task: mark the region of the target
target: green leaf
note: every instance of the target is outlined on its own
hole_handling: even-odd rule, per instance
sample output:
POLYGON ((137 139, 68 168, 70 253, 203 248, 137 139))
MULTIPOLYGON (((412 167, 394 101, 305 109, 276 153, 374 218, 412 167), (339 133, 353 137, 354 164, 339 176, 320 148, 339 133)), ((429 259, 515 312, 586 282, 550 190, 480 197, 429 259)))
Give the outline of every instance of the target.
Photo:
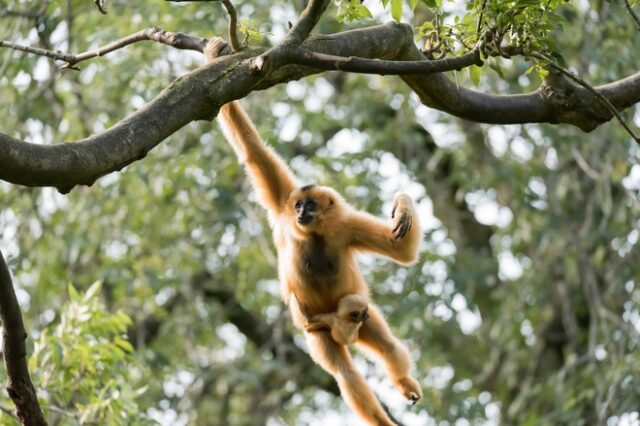
POLYGON ((402 0, 391 0, 391 12, 393 19, 399 22, 401 20, 402 16, 402 0))
POLYGON ((133 353, 134 351, 132 344, 128 341, 118 336, 117 335, 114 339, 114 343, 128 353, 133 353))
POLYGON ((358 7, 358 13, 360 17, 366 17, 371 18, 373 17, 371 13, 367 7, 362 4, 359 4, 358 7))
POLYGON ((548 76, 549 72, 547 69, 543 68, 539 68, 536 70, 538 75, 541 78, 539 79, 544 79, 548 76))
POLYGON ((496 72, 501 79, 505 79, 505 77, 501 67, 497 64, 489 64, 489 67, 496 72))
POLYGON ((481 75, 482 77, 482 68, 475 65, 471 65, 469 68, 470 77, 473 84, 477 87, 479 86, 481 75))
POLYGON ((73 285, 74 284, 69 283, 68 286, 68 293, 71 301, 79 303, 83 300, 82 299, 81 297, 73 285))
POLYGON ((416 6, 417 8, 418 0, 410 0, 410 4, 411 10, 415 10, 416 6))
POLYGON ((250 20, 242 20, 239 27, 239 31, 248 39, 259 41, 263 38, 263 36, 254 22, 250 20))
POLYGON ((90 301, 91 300, 97 295, 100 290, 102 285, 102 281, 95 281, 89 288, 86 292, 83 298, 83 300, 85 303, 90 301))

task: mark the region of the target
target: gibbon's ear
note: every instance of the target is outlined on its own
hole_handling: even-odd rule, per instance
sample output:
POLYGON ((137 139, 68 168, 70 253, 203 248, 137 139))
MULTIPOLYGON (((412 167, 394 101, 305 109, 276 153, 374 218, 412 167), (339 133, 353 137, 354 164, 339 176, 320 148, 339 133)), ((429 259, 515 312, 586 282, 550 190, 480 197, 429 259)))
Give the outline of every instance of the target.
POLYGON ((329 198, 328 208, 329 207, 330 207, 334 205, 334 201, 333 198, 329 198))

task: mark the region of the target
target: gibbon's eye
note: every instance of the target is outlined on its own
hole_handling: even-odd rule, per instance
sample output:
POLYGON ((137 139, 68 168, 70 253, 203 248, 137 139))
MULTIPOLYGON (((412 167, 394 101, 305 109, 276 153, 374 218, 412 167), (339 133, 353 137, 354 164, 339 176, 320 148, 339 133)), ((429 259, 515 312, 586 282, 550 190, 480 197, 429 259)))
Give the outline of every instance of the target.
POLYGON ((307 200, 304 204, 304 206, 305 210, 309 211, 313 211, 315 209, 316 205, 316 203, 312 200, 307 200))
POLYGON ((358 320, 359 316, 360 313, 357 311, 351 311, 349 315, 350 319, 356 321, 358 320))
POLYGON ((303 204, 301 200, 297 200, 299 201, 296 201, 295 206, 295 210, 298 211, 301 209, 303 204))

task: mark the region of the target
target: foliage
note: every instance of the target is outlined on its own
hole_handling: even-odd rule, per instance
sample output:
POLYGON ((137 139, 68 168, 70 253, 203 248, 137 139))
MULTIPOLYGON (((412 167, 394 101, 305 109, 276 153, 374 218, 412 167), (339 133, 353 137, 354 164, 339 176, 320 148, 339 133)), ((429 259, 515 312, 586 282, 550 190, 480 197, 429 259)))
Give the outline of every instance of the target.
POLYGON ((42 331, 35 342, 29 365, 36 388, 47 390, 43 395, 43 407, 46 413, 60 425, 89 424, 119 425, 124 424, 137 425, 152 424, 141 411, 136 401, 144 391, 145 387, 136 388, 131 384, 140 379, 144 369, 134 364, 132 345, 123 337, 132 322, 129 316, 120 310, 112 313, 107 310, 100 296, 101 282, 96 282, 83 294, 78 293, 72 284, 68 286, 69 300, 56 311, 60 318, 42 331))

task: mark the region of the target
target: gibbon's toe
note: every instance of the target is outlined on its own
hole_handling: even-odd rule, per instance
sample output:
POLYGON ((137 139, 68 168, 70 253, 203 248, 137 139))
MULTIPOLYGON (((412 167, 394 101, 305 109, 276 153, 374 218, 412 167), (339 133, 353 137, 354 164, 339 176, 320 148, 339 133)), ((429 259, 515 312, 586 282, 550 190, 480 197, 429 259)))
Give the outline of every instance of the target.
POLYGON ((410 401, 413 406, 422 398, 422 392, 421 388, 419 384, 416 380, 411 377, 406 377, 399 380, 398 383, 400 389, 405 398, 410 401))

